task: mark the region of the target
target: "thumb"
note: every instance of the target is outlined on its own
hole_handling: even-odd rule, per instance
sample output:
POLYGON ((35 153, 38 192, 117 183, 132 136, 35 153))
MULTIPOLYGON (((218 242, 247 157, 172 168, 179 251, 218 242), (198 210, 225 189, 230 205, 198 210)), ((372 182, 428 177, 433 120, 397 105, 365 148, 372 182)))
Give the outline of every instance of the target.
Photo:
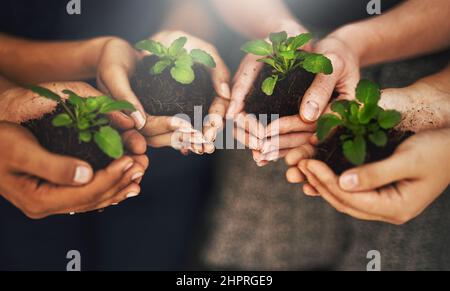
POLYGON ((69 157, 51 153, 38 145, 33 147, 33 151, 28 151, 26 161, 20 165, 20 171, 43 179, 54 184, 68 186, 77 186, 89 183, 93 177, 93 171, 90 165, 83 161, 69 157))
POLYGON ((339 183, 341 188, 346 191, 357 192, 373 190, 390 184, 405 178, 411 178, 414 174, 413 170, 415 166, 411 161, 415 160, 411 157, 411 153, 405 152, 397 153, 385 160, 369 164, 344 172, 339 179, 339 183))

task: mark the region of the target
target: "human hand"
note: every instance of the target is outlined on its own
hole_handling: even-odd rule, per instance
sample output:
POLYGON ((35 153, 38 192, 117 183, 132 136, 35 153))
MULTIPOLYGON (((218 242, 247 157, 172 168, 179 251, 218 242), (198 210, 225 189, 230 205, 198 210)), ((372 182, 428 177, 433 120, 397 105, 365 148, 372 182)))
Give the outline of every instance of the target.
POLYGON ((448 149, 450 145, 450 129, 441 129, 422 132, 410 138, 400 145, 393 155, 385 160, 365 165, 349 170, 338 177, 333 172, 327 165, 322 162, 314 160, 303 160, 297 165, 301 172, 308 181, 311 188, 306 189, 310 195, 319 195, 339 211, 359 219, 381 221, 393 224, 403 224, 418 216, 448 187, 450 180, 450 153, 448 149))
POLYGON ((125 156, 113 162, 105 169, 98 171, 94 174, 90 165, 83 161, 74 158, 57 155, 49 152, 40 146, 35 137, 24 128, 16 124, 2 121, 0 125, 0 174, 2 178, 0 182, 0 194, 6 199, 22 211, 31 219, 40 219, 52 215, 59 214, 78 213, 101 209, 138 195, 140 191, 139 182, 148 166, 148 160, 145 155, 125 156))
MULTIPOLYGON (((204 127, 202 132, 193 129, 191 124, 177 117, 165 116, 151 116, 146 114, 138 98, 131 89, 129 80, 135 69, 136 63, 143 58, 143 54, 136 51, 125 41, 118 39, 112 39, 105 46, 99 63, 97 81, 100 89, 117 99, 130 101, 138 110, 130 115, 135 120, 136 126, 147 139, 148 146, 161 147, 170 146, 185 153, 190 150, 200 153, 214 151, 214 146, 212 142, 204 143, 203 135, 207 136, 206 140, 214 140, 218 132, 223 125, 222 118, 213 115, 204 127)), ((225 98, 229 98, 228 87, 222 84, 228 82, 228 70, 215 49, 210 45, 190 35, 186 47, 191 47, 201 48, 210 53, 216 59, 217 67, 211 71, 215 88, 223 98, 216 97, 209 111, 211 113, 219 113, 223 111, 222 107, 227 105, 225 98)), ((169 43, 178 37, 187 34, 180 32, 170 32, 166 31, 157 34, 152 38, 165 44, 169 43)))

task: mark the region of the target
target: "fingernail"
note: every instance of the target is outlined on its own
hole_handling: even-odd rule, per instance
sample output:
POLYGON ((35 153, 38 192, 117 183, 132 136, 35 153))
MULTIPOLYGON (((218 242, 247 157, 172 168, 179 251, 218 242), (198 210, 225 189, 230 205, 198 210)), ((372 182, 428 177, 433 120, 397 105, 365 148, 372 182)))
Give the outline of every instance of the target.
POLYGON ((231 94, 230 92, 230 88, 228 84, 226 83, 222 83, 220 86, 221 94, 223 98, 229 99, 231 94))
POLYGON ((232 119, 234 116, 237 105, 235 101, 231 101, 231 102, 228 109, 226 117, 228 118, 226 119, 232 119))
POLYGON ((116 206, 120 203, 112 203, 114 204, 110 204, 113 206, 116 206))
POLYGON ((134 174, 131 178, 132 181, 138 180, 139 178, 143 177, 144 173, 138 173, 134 174))
POLYGON ((75 212, 70 212, 69 215, 72 216, 76 214, 75 212))
POLYGON ((133 198, 139 195, 140 194, 135 192, 131 192, 127 194, 126 197, 127 198, 133 198))
POLYGON ((131 112, 131 116, 134 120, 136 124, 136 128, 139 130, 143 128, 145 125, 146 121, 143 115, 140 111, 136 111, 132 113, 131 112))
POLYGON ((317 118, 319 113, 319 108, 318 104, 314 101, 308 101, 303 112, 305 119, 309 120, 310 121, 316 121, 317 118))
POLYGON ((125 172, 129 170, 130 168, 131 170, 131 168, 134 164, 134 162, 132 162, 128 163, 123 169, 123 172, 125 172))
POLYGON ((90 168, 86 166, 80 165, 79 167, 78 165, 75 171, 74 180, 75 183, 83 184, 88 183, 91 179, 92 174, 90 168))
POLYGON ((340 179, 340 186, 344 189, 353 189, 357 187, 359 183, 359 179, 357 174, 353 173, 348 173, 350 174, 344 174, 340 179))

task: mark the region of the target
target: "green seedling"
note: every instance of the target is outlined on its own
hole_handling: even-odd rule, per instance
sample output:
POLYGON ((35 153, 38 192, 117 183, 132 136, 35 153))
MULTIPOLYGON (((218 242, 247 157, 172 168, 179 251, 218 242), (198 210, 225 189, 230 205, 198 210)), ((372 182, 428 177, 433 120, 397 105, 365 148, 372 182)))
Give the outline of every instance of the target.
POLYGON ((105 154, 114 159, 122 157, 124 152, 122 139, 118 131, 111 127, 109 120, 105 115, 115 111, 126 110, 135 111, 134 105, 126 101, 115 101, 107 96, 103 96, 83 98, 79 96, 75 93, 69 90, 64 90, 63 93, 69 96, 66 102, 57 94, 45 88, 37 86, 30 86, 29 89, 41 96, 54 101, 61 105, 65 112, 54 117, 52 121, 53 126, 58 127, 66 127, 74 130, 78 132, 78 138, 80 143, 89 143, 93 140, 97 145, 105 154))
POLYGON ((400 123, 401 119, 401 115, 398 111, 392 110, 385 110, 378 105, 381 94, 379 86, 371 81, 365 80, 361 80, 358 85, 356 91, 356 100, 351 101, 345 100, 334 101, 331 106, 331 110, 337 114, 325 114, 318 120, 317 134, 319 141, 323 142, 334 129, 338 127, 345 127, 345 132, 339 136, 342 146, 343 153, 348 161, 357 166, 363 164, 366 159, 366 154, 367 142, 371 142, 378 147, 385 147, 388 141, 388 132, 400 123))
POLYGON ((264 80, 262 86, 262 91, 270 97, 273 93, 277 83, 287 77, 288 74, 298 68, 302 68, 307 71, 316 74, 321 73, 328 74, 332 74, 333 70, 332 64, 329 59, 322 55, 299 50, 302 47, 308 43, 312 38, 311 34, 307 33, 288 38, 287 33, 283 31, 284 32, 272 33, 269 38, 272 44, 264 40, 256 40, 247 42, 241 49, 242 51, 259 56, 264 56, 257 61, 270 65, 273 69, 273 74, 264 80))
POLYGON ((184 48, 187 41, 187 37, 180 37, 173 42, 168 48, 158 42, 151 40, 144 40, 139 42, 134 46, 139 50, 145 50, 158 57, 159 59, 150 69, 150 73, 153 75, 157 75, 163 73, 166 69, 170 68, 170 72, 173 79, 182 84, 189 85, 195 80, 195 74, 193 68, 194 63, 202 64, 210 68, 215 68, 216 64, 212 56, 203 50, 199 49, 194 49, 189 52, 184 48))

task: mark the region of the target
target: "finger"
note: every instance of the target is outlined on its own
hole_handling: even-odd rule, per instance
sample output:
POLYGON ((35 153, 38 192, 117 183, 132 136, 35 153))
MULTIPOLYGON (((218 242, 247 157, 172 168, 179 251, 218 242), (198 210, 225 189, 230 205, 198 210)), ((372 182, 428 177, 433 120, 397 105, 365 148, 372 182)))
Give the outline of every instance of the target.
POLYGON ((342 75, 343 65, 341 60, 332 55, 326 55, 332 61, 334 72, 330 75, 320 74, 316 75, 315 79, 303 97, 300 109, 300 115, 302 119, 306 122, 316 122, 319 116, 323 113, 327 106, 333 93, 335 87, 342 75))
POLYGON ((266 127, 258 121, 258 119, 252 114, 239 114, 235 119, 236 126, 242 129, 256 137, 261 140, 265 138, 266 132, 266 127))
POLYGON ((209 110, 209 113, 207 117, 204 128, 204 135, 207 142, 214 142, 217 136, 217 133, 223 129, 224 123, 223 121, 225 116, 226 110, 228 103, 228 101, 220 97, 216 97, 213 102, 209 110))
POLYGON ((283 158, 289 153, 290 149, 285 149, 281 150, 277 150, 273 152, 270 152, 266 154, 262 154, 259 161, 277 162, 278 160, 283 158))
POLYGON ((147 116, 147 122, 145 126, 141 131, 144 135, 148 137, 160 135, 173 132, 179 130, 185 132, 194 132, 194 130, 191 123, 183 119, 177 117, 167 116, 147 116))
POLYGON ((98 80, 101 85, 109 92, 110 92, 113 97, 118 100, 125 100, 133 104, 136 109, 136 111, 129 113, 135 122, 136 128, 140 130, 145 126, 146 122, 146 116, 145 111, 141 103, 138 98, 134 93, 131 88, 129 80, 129 76, 130 72, 126 71, 129 69, 126 66, 114 64, 115 65, 109 65, 107 69, 104 69, 99 72, 98 80))
POLYGON ((339 190, 338 183, 338 178, 327 165, 322 162, 311 160, 306 160, 301 163, 305 164, 308 180, 313 187, 319 192, 324 199, 340 212, 362 220, 368 220, 387 221, 385 218, 375 213, 367 211, 367 206, 371 208, 377 205, 373 198, 378 195, 374 191, 369 195, 365 195, 369 193, 347 194, 339 190), (363 197, 365 207, 361 207, 351 202, 354 199, 359 199, 363 197))
POLYGON ((87 163, 78 159, 51 153, 46 150, 37 143, 23 143, 12 153, 18 157, 11 160, 14 161, 13 167, 19 172, 30 174, 48 181, 57 185, 77 186, 89 183, 92 179, 94 175, 92 167, 87 163))
POLYGON ((310 184, 309 183, 305 183, 303 186, 303 191, 307 196, 316 197, 320 196, 320 195, 316 189, 310 184))
POLYGON ((136 183, 131 183, 131 184, 119 192, 113 197, 95 206, 94 209, 90 210, 91 212, 93 210, 104 209, 111 206, 115 206, 118 205, 126 200, 130 199, 135 198, 141 194, 141 187, 136 183))
POLYGON ((227 118, 230 119, 234 118, 238 113, 242 112, 244 105, 244 101, 246 96, 252 87, 254 82, 256 79, 263 66, 263 64, 257 61, 260 57, 248 54, 250 55, 245 56, 241 63, 239 68, 234 78, 234 84, 232 88, 231 97, 231 102, 227 112, 227 118))
POLYGON ((311 133, 293 133, 289 134, 286 134, 272 138, 270 138, 264 142, 262 148, 261 152, 265 155, 272 152, 279 150, 283 150, 296 148, 302 145, 307 144, 311 136, 311 133))
POLYGON ((122 134, 122 138, 124 143, 125 148, 131 153, 137 155, 141 155, 146 153, 147 149, 147 144, 146 140, 138 131, 134 130, 128 130, 122 134))
POLYGON ((195 133, 174 132, 163 134, 156 136, 147 138, 147 144, 152 147, 156 148, 167 147, 171 147, 178 150, 185 149, 192 149, 192 144, 202 145, 205 141, 201 133, 196 131, 195 133))
POLYGON ((131 157, 135 163, 137 163, 142 166, 143 169, 146 170, 148 169, 150 161, 147 155, 136 155, 131 157))
POLYGON ((49 186, 49 189, 42 194, 40 198, 42 201, 38 204, 47 206, 47 211, 51 213, 66 213, 85 208, 100 201, 105 201, 112 192, 120 190, 132 181, 131 177, 135 175, 140 168, 136 168, 131 171, 134 166, 135 168, 134 161, 129 157, 124 157, 113 162, 106 168, 97 172, 92 182, 85 186, 81 187, 61 187, 49 186), (127 173, 128 175, 127 179, 124 178, 127 173))
POLYGON ((292 167, 288 169, 286 173, 286 178, 288 182, 293 184, 297 184, 301 183, 305 181, 305 177, 300 171, 297 167, 292 167))
POLYGON ((262 141, 260 140, 256 137, 239 127, 235 127, 233 131, 234 135, 234 138, 240 143, 246 147, 253 150, 260 150, 262 147, 262 141))
POLYGON ((360 167, 349 170, 342 174, 339 180, 339 184, 342 189, 346 191, 357 191, 374 190, 381 187, 406 178, 410 179, 415 178, 415 172, 416 164, 414 164, 414 158, 411 152, 405 152, 394 153, 391 157, 381 161, 364 165, 360 167))
POLYGON ((227 99, 231 99, 230 85, 229 87, 230 79, 230 73, 228 67, 219 54, 216 49, 211 49, 210 52, 216 63, 216 67, 211 70, 211 76, 214 88, 217 94, 221 97, 227 99))
POLYGON ((309 144, 305 144, 290 151, 285 158, 285 161, 288 166, 297 166, 300 161, 304 159, 311 159, 315 154, 315 148, 311 145, 309 144))
POLYGON ((297 115, 293 116, 283 117, 274 121, 267 127, 265 136, 270 137, 295 132, 314 132, 316 129, 316 124, 306 123, 297 115))
POLYGON ((130 130, 134 128, 135 128, 135 124, 134 120, 130 118, 130 117, 122 112, 116 112, 118 111, 108 114, 109 118, 112 126, 121 130, 130 130))

